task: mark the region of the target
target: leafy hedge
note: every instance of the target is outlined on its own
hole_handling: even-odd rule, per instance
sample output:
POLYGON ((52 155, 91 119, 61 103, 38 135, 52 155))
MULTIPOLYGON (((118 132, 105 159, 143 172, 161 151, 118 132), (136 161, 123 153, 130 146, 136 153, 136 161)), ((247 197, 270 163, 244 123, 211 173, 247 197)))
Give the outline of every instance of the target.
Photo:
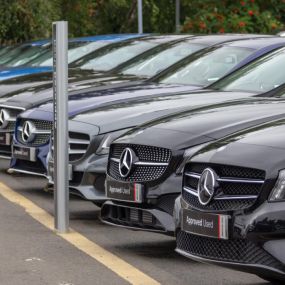
MULTIPOLYGON (((2 43, 11 43, 47 37, 51 36, 51 22, 62 19, 69 21, 69 28, 70 36, 80 36, 96 34, 126 32, 137 32, 137 0, 0 0, 0 38, 2 43)), ((205 0, 181 0, 181 31, 192 33, 241 32, 264 33, 275 33, 284 28, 285 16, 285 0, 205 0)), ((154 32, 169 33, 175 31, 175 0, 143 0, 144 26, 144 32, 154 32)))

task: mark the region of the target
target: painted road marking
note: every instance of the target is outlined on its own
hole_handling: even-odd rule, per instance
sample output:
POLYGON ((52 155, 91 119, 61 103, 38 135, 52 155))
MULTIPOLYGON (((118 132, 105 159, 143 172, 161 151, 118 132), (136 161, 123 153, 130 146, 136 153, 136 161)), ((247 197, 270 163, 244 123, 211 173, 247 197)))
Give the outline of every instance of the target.
POLYGON ((142 285, 156 285, 161 284, 133 266, 92 241, 91 241, 81 234, 70 228, 70 232, 65 234, 58 233, 54 231, 54 217, 22 195, 16 192, 3 183, 0 182, 0 194, 9 201, 24 208, 27 213, 40 223, 71 244, 83 252, 99 262, 131 284, 142 285))

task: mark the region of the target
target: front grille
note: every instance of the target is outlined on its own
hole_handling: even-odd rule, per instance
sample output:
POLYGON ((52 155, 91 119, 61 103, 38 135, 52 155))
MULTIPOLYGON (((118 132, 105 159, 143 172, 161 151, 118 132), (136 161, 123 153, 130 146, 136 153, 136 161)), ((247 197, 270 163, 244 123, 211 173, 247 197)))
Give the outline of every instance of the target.
POLYGON ((0 128, 0 131, 3 132, 14 132, 15 128, 16 117, 22 112, 24 111, 20 109, 16 109, 5 107, 0 107, 0 113, 2 109, 5 113, 6 111, 8 115, 9 113, 9 119, 7 126, 0 128))
MULTIPOLYGON (((76 161, 82 158, 86 152, 90 144, 90 139, 89 135, 83 133, 73 132, 69 132, 69 161, 72 162, 76 161)), ((51 154, 53 158, 53 147, 54 143, 53 134, 51 136, 51 144, 52 148, 51 149, 51 154)))
POLYGON ((171 151, 168 149, 150 146, 137 145, 131 144, 113 144, 111 146, 109 163, 108 168, 108 174, 116 180, 142 182, 153 181, 162 177, 167 168, 171 158, 171 151), (135 164, 132 166, 132 170, 129 176, 124 178, 120 175, 119 168, 119 160, 121 155, 125 148, 131 148, 135 153, 139 161, 139 164, 135 164))
POLYGON ((53 121, 37 120, 32 120, 20 119, 18 123, 17 128, 16 135, 17 141, 24 145, 34 147, 46 144, 49 142, 52 129, 53 125, 53 121), (37 133, 35 136, 34 140, 30 142, 25 142, 22 137, 22 134, 21 127, 22 129, 25 121, 29 121, 33 123, 37 131, 41 132, 45 132, 43 133, 37 133))
POLYGON ((186 166, 183 181, 183 187, 182 196, 185 201, 193 207, 199 209, 206 210, 223 211, 244 209, 253 205, 257 199, 261 191, 265 177, 265 172, 261 170, 234 166, 210 164, 198 163, 191 163, 186 166), (211 168, 218 174, 218 185, 213 200, 207 205, 202 205, 198 199, 198 190, 197 192, 199 178, 204 170, 207 168, 211 168))
POLYGON ((175 200, 178 196, 179 195, 164 195, 160 197, 157 202, 157 208, 158 208, 162 210, 171 215, 173 215, 173 212, 175 200))
POLYGON ((284 270, 284 266, 281 264, 258 245, 248 240, 242 239, 225 240, 221 240, 210 238, 198 236, 184 232, 185 231, 179 231, 177 235, 177 248, 189 254, 200 257, 208 259, 226 262, 231 262, 249 264, 257 264, 265 266, 272 267, 277 269, 284 270))
POLYGON ((89 135, 81 133, 73 132, 69 132, 69 160, 70 162, 78 160, 82 158, 86 152, 88 148, 90 143, 90 139, 89 135))

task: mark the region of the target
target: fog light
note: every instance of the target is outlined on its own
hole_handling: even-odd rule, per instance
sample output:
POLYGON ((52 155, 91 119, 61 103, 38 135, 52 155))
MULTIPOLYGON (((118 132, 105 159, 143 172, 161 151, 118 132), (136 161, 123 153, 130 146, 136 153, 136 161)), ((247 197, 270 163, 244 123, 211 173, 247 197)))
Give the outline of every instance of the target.
POLYGON ((280 201, 285 200, 285 170, 282 170, 279 172, 278 179, 272 191, 270 196, 269 201, 280 201))

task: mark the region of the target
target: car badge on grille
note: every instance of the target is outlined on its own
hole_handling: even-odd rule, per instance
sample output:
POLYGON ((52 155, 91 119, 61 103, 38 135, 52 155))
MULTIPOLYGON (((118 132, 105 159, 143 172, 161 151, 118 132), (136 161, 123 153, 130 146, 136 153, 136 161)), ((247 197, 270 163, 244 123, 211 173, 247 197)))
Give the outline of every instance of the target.
POLYGON ((36 129, 35 125, 31 122, 29 121, 25 121, 22 128, 22 140, 27 143, 30 142, 31 142, 35 139, 36 133, 36 129))
POLYGON ((9 122, 10 116, 9 112, 7 110, 3 109, 1 109, 0 114, 0 128, 2 129, 6 128, 9 122))
POLYGON ((197 189, 199 202, 203 205, 208 205, 214 196, 217 186, 217 175, 214 170, 210 168, 206 168, 202 173, 202 174, 199 180, 197 189))
POLYGON ((129 175, 132 169, 133 164, 135 156, 135 154, 133 150, 129 148, 125 148, 120 157, 119 164, 119 171, 121 176, 125 178, 129 175))

